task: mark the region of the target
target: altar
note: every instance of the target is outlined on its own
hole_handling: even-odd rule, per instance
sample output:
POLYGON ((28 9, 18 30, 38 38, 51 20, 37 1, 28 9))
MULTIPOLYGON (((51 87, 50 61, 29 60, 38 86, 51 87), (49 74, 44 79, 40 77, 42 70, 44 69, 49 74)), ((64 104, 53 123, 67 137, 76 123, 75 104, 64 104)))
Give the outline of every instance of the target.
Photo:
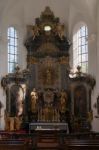
POLYGON ((38 122, 34 123, 30 123, 29 126, 29 133, 31 133, 33 131, 44 131, 42 130, 46 131, 44 130, 48 131, 50 130, 53 131, 51 130, 56 131, 54 130, 65 131, 68 135, 69 132, 68 123, 62 122, 64 123, 60 122, 51 122, 53 123, 49 122, 50 123, 42 122, 38 122))
POLYGON ((27 31, 26 38, 24 42, 24 46, 26 47, 27 51, 27 68, 24 70, 20 70, 19 66, 16 65, 15 72, 7 75, 2 78, 1 84, 6 94, 6 99, 5 122, 5 130, 9 130, 9 131, 21 129, 29 130, 29 132, 42 130, 57 130, 61 131, 64 130, 68 133, 78 131, 90 130, 90 117, 92 113, 91 110, 91 93, 95 85, 95 81, 92 76, 81 72, 79 65, 76 72, 74 73, 71 72, 69 62, 69 52, 70 42, 66 36, 65 29, 65 25, 61 24, 60 19, 54 16, 54 14, 49 7, 46 7, 44 11, 41 13, 40 17, 35 19, 35 25, 27 25, 27 31), (28 128, 26 123, 28 123, 28 128))

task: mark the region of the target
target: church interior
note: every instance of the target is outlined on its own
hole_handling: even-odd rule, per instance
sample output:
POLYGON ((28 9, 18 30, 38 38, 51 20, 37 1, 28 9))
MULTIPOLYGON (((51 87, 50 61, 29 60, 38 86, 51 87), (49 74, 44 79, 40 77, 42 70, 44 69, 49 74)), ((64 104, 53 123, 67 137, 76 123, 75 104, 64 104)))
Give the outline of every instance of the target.
POLYGON ((45 150, 98 150, 99 148, 99 69, 99 58, 98 60, 99 52, 99 1, 97 0, 18 0, 10 0, 8 1, 4 0, 0 2, 0 150, 45 150))

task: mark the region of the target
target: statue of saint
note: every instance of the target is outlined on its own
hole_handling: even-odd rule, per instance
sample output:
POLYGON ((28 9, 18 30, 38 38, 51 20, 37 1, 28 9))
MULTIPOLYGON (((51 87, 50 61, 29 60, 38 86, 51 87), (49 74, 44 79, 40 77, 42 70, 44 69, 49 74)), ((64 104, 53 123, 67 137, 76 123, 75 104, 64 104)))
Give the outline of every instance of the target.
POLYGON ((37 103, 38 95, 35 89, 33 89, 33 91, 31 93, 31 112, 36 112, 37 110, 37 103))
POLYGON ((93 119, 93 111, 92 110, 88 112, 88 116, 87 119, 89 123, 91 123, 93 119))
POLYGON ((14 131, 15 130, 14 125, 15 121, 14 123, 14 117, 10 117, 10 131, 14 131))
POLYGON ((91 124, 93 120, 93 112, 94 111, 90 110, 87 115, 87 119, 89 126, 90 129, 92 129, 92 125, 91 124))
POLYGON ((4 117, 5 123, 5 130, 8 131, 14 131, 14 117, 10 117, 9 114, 10 113, 7 113, 6 109, 5 111, 4 117))
POLYGON ((14 119, 15 123, 15 130, 19 130, 21 126, 22 120, 22 118, 21 117, 17 117, 17 115, 14 119))
POLYGON ((46 122, 51 121, 53 120, 53 116, 54 112, 53 107, 49 104, 47 105, 45 105, 45 107, 43 109, 44 121, 48 121, 46 122))
POLYGON ((20 116, 23 114, 23 94, 22 94, 20 89, 17 95, 17 103, 16 101, 17 107, 16 105, 17 109, 17 114, 15 115, 20 116))
POLYGON ((66 107, 67 103, 68 97, 66 92, 63 90, 62 90, 60 94, 60 109, 61 113, 63 113, 67 110, 66 109, 67 105, 66 107))

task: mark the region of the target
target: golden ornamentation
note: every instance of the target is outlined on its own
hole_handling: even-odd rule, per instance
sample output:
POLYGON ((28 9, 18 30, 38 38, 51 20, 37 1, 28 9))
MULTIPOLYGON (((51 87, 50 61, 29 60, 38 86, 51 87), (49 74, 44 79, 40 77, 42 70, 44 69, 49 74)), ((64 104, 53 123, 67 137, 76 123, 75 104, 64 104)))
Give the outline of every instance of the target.
POLYGON ((54 17, 54 13, 51 11, 50 7, 47 6, 43 12, 41 14, 40 18, 43 18, 47 16, 51 16, 54 17))
POLYGON ((15 130, 20 130, 22 121, 22 118, 20 117, 15 117, 14 119, 15 123, 14 128, 15 126, 15 130))
POLYGON ((64 29, 65 29, 64 25, 59 24, 61 23, 56 23, 58 24, 56 25, 54 30, 55 34, 59 36, 61 40, 63 40, 65 33, 64 29))
POLYGON ((48 56, 48 57, 45 58, 41 60, 39 64, 38 65, 38 83, 39 85, 47 88, 47 87, 51 87, 58 84, 59 74, 59 67, 55 59, 52 58, 48 56))
POLYGON ((59 63, 62 64, 69 64, 69 57, 67 57, 63 56, 59 58, 59 63))
POLYGON ((53 111, 54 111, 52 106, 48 105, 49 106, 45 106, 43 109, 43 117, 44 121, 48 122, 52 122, 53 120, 53 111))
POLYGON ((37 110, 37 101, 38 97, 37 93, 35 89, 33 89, 33 91, 31 93, 31 112, 36 112, 37 110))
POLYGON ((27 28, 27 35, 28 37, 32 37, 33 39, 34 40, 36 36, 39 36, 39 33, 40 29, 37 25, 33 26, 32 25, 28 25, 27 28))
POLYGON ((37 64, 38 62, 37 58, 36 58, 32 56, 33 57, 28 57, 27 59, 27 63, 30 64, 37 64))
POLYGON ((44 96, 44 101, 48 103, 48 104, 52 102, 53 102, 54 98, 54 94, 51 90, 47 89, 49 90, 45 91, 44 96))
POLYGON ((93 110, 89 111, 87 115, 89 116, 87 116, 87 120, 90 124, 92 122, 93 118, 93 111, 91 111, 93 110))
POLYGON ((60 111, 61 113, 65 113, 67 107, 66 104, 67 106, 68 97, 67 93, 63 90, 62 90, 60 94, 60 111))
POLYGON ((38 51, 49 53, 52 52, 56 52, 60 50, 55 46, 56 45, 48 42, 47 43, 43 43, 39 48, 38 51))

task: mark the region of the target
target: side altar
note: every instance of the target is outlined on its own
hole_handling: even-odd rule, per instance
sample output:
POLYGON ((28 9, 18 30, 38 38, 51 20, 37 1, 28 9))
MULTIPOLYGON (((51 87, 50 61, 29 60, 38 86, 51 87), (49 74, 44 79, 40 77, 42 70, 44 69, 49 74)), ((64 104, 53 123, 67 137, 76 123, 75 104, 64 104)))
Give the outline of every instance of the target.
POLYGON ((6 101, 5 120, 7 127, 4 129, 9 130, 17 130, 21 128, 27 128, 25 124, 32 125, 36 123, 39 127, 39 123, 48 125, 56 123, 61 123, 65 125, 68 124, 69 129, 71 132, 89 130, 91 129, 90 123, 91 124, 89 116, 91 116, 91 92, 95 85, 95 81, 91 75, 85 74, 81 72, 81 68, 79 66, 77 71, 72 78, 70 77, 69 54, 70 43, 65 34, 66 33, 64 25, 60 23, 60 20, 54 16, 54 13, 47 6, 41 14, 40 18, 35 18, 35 25, 27 25, 27 32, 24 44, 27 50, 27 68, 24 70, 22 70, 17 66, 14 73, 11 73, 3 77, 1 83, 2 86, 6 92, 6 101))

